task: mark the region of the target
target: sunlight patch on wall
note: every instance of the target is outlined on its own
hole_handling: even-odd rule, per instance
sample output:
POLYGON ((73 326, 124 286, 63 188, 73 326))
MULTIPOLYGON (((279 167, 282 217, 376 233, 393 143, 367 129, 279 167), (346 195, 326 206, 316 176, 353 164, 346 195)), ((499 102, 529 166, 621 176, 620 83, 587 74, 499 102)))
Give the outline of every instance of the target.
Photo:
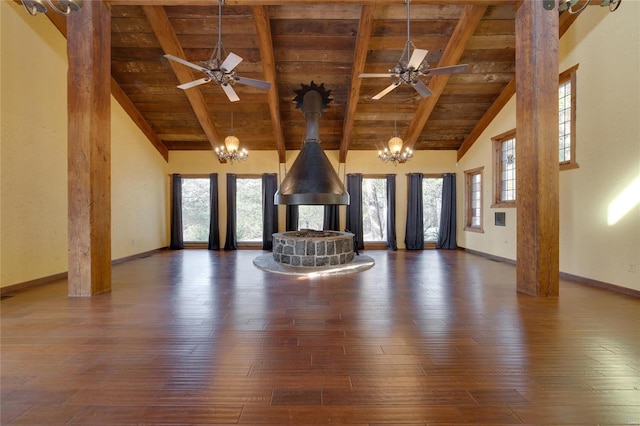
POLYGON ((634 180, 609 204, 608 211, 608 224, 611 226, 615 224, 637 205, 640 204, 640 175, 634 180))

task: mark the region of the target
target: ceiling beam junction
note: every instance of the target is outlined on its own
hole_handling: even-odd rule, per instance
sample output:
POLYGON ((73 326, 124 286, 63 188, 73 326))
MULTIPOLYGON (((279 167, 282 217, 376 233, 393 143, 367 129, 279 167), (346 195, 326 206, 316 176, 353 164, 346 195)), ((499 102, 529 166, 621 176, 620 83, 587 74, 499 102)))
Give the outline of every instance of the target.
MULTIPOLYGON (((161 46, 165 54, 170 54, 181 58, 185 58, 184 52, 163 7, 161 6, 143 6, 142 8, 151 26, 153 31, 161 46)), ((183 90, 213 150, 222 143, 215 127, 203 95, 199 87, 183 90)), ((196 79, 190 68, 175 62, 169 61, 170 65, 179 81, 181 85, 196 79)))

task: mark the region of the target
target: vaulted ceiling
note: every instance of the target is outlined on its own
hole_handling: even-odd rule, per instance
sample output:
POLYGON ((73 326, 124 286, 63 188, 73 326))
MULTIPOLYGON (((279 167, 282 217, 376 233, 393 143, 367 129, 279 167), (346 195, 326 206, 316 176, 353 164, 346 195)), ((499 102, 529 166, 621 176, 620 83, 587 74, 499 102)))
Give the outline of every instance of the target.
MULTIPOLYGON (((305 121, 293 100, 302 84, 316 83, 331 91, 331 102, 320 120, 320 139, 325 150, 340 150, 340 161, 345 163, 349 150, 382 150, 397 126, 399 134, 413 150, 457 150, 460 156, 475 140, 488 123, 515 92, 515 0, 411 0, 410 17, 411 40, 417 48, 429 50, 426 60, 432 68, 467 63, 469 71, 459 74, 422 77, 434 94, 423 99, 410 85, 403 84, 381 99, 373 100, 373 96, 392 83, 392 78, 359 78, 360 73, 383 73, 394 67, 400 58, 407 38, 407 11, 405 0, 299 0, 227 0, 222 7, 222 58, 232 52, 244 59, 235 69, 240 76, 272 82, 271 90, 266 91, 240 84, 233 86, 241 101, 230 102, 220 86, 212 82, 182 91, 177 85, 204 77, 199 71, 166 59, 163 54, 171 54, 197 64, 210 58, 218 39, 218 1, 211 0, 110 0, 112 43, 112 92, 160 151, 183 150, 209 150, 221 144, 230 131, 232 113, 234 132, 248 150, 278 150, 281 163, 285 158, 285 150, 299 150, 304 139, 305 121)), ((561 34, 574 19, 561 16, 561 34)))

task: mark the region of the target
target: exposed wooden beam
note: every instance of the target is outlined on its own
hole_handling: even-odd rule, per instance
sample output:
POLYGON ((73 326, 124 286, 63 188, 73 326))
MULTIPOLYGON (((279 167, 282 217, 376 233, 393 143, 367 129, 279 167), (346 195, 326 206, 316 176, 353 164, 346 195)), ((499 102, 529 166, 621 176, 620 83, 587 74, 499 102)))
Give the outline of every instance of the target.
POLYGON ((71 14, 68 18, 68 35, 67 40, 68 62, 67 94, 68 126, 68 295, 74 297, 87 297, 111 291, 111 113, 110 102, 111 22, 109 10, 100 2, 87 2, 80 13, 71 14))
MULTIPOLYGON (((105 2, 111 5, 124 6, 132 5, 143 6, 211 6, 214 0, 105 0, 105 2)), ((411 0, 412 4, 447 5, 483 5, 487 6, 496 5, 510 5, 515 4, 520 0, 411 0)), ((305 4, 314 5, 320 3, 324 4, 357 5, 377 5, 404 4, 406 0, 296 0, 295 4, 305 4)), ((225 0, 225 4, 230 5, 245 6, 292 5, 292 0, 225 0)))
POLYGON ((278 152, 279 163, 286 163, 286 154, 280 109, 279 98, 276 76, 275 60, 268 8, 265 6, 254 6, 253 10, 260 51, 263 70, 266 81, 271 82, 271 87, 267 94, 268 102, 277 150, 278 152))
POLYGON ((149 140, 166 161, 168 161, 168 150, 161 140, 130 99, 124 92, 113 77, 111 77, 111 93, 128 115, 149 140))
POLYGON ((535 296, 554 297, 559 296, 559 222, 558 101, 558 60, 559 19, 557 12, 545 10, 540 2, 524 2, 516 13, 516 114, 518 121, 516 128, 516 160, 517 249, 516 281, 518 291, 535 296))
MULTIPOLYGON (((143 10, 164 52, 184 59, 185 55, 175 32, 172 27, 164 9, 162 6, 143 6, 143 10)), ((184 92, 210 144, 213 149, 221 144, 221 140, 213 123, 210 112, 207 107, 203 94, 197 86, 184 92)), ((172 61, 169 62, 180 83, 183 84, 195 80, 196 78, 190 68, 172 61)))
POLYGON ((465 139, 457 152, 457 160, 461 159, 471 147, 498 114, 515 93, 516 89, 516 81, 515 76, 507 85, 488 109, 465 139))
MULTIPOLYGON (((119 85, 116 80, 111 77, 111 93, 124 110, 162 156, 168 162, 168 150, 143 116, 119 85)), ((67 38, 67 24, 66 17, 55 12, 49 9, 46 14, 49 19, 64 37, 67 38)), ((13 0, 17 3, 21 4, 21 0, 13 0)))
POLYGON ((353 125, 355 119, 355 115, 359 99, 360 91, 362 80, 359 75, 364 72, 368 49, 369 40, 371 36, 373 19, 375 11, 375 5, 364 5, 362 8, 355 47, 354 59, 352 69, 350 84, 350 91, 344 119, 342 140, 340 145, 339 158, 339 163, 346 163, 346 159, 353 125))
MULTIPOLYGON (((438 67, 457 65, 464 52, 465 47, 468 41, 475 31, 486 11, 487 6, 477 5, 464 6, 465 7, 453 33, 443 53, 440 61, 438 67)), ((438 101, 449 79, 450 75, 439 75, 431 77, 429 87, 434 94, 426 98, 422 99, 415 113, 405 136, 405 146, 411 148, 414 146, 438 101)))
MULTIPOLYGON (((515 77, 510 81, 476 125, 469 135, 467 136, 458 150, 457 157, 459 161, 473 145, 492 121, 516 92, 516 81, 515 77)), ((580 14, 569 14, 566 10, 559 15, 559 37, 561 38, 575 21, 580 14)), ((576 6, 578 8, 585 3, 583 0, 576 6)))

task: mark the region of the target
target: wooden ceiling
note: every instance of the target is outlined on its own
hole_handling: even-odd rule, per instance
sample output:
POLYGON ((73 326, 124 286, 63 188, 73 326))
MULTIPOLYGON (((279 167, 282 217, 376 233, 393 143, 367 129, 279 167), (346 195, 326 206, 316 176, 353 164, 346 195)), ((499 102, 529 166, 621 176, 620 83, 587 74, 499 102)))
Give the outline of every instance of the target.
POLYGON ((435 94, 422 99, 410 85, 402 85, 380 100, 371 100, 373 96, 393 82, 391 78, 358 78, 360 72, 375 73, 387 72, 399 61, 407 36, 406 5, 404 1, 300 0, 227 0, 222 9, 222 30, 223 58, 232 51, 244 59, 236 69, 239 76, 271 81, 272 87, 268 92, 236 83, 234 87, 241 101, 230 103, 220 86, 212 82, 186 90, 177 89, 176 85, 203 77, 198 71, 165 59, 162 55, 169 53, 198 64, 209 59, 217 43, 218 31, 218 4, 216 0, 106 0, 111 10, 113 92, 121 103, 128 103, 128 110, 155 143, 159 150, 209 150, 221 144, 230 131, 232 112, 234 131, 244 148, 251 150, 277 150, 283 163, 285 150, 301 149, 306 122, 293 100, 302 84, 323 84, 333 98, 320 120, 320 137, 325 150, 340 150, 340 162, 346 162, 348 150, 378 150, 384 148, 397 123, 398 134, 414 149, 460 150, 471 144, 490 119, 515 92, 515 0, 411 0, 411 39, 417 47, 429 51, 427 58, 431 68, 465 63, 470 66, 467 73, 422 78, 435 94))

